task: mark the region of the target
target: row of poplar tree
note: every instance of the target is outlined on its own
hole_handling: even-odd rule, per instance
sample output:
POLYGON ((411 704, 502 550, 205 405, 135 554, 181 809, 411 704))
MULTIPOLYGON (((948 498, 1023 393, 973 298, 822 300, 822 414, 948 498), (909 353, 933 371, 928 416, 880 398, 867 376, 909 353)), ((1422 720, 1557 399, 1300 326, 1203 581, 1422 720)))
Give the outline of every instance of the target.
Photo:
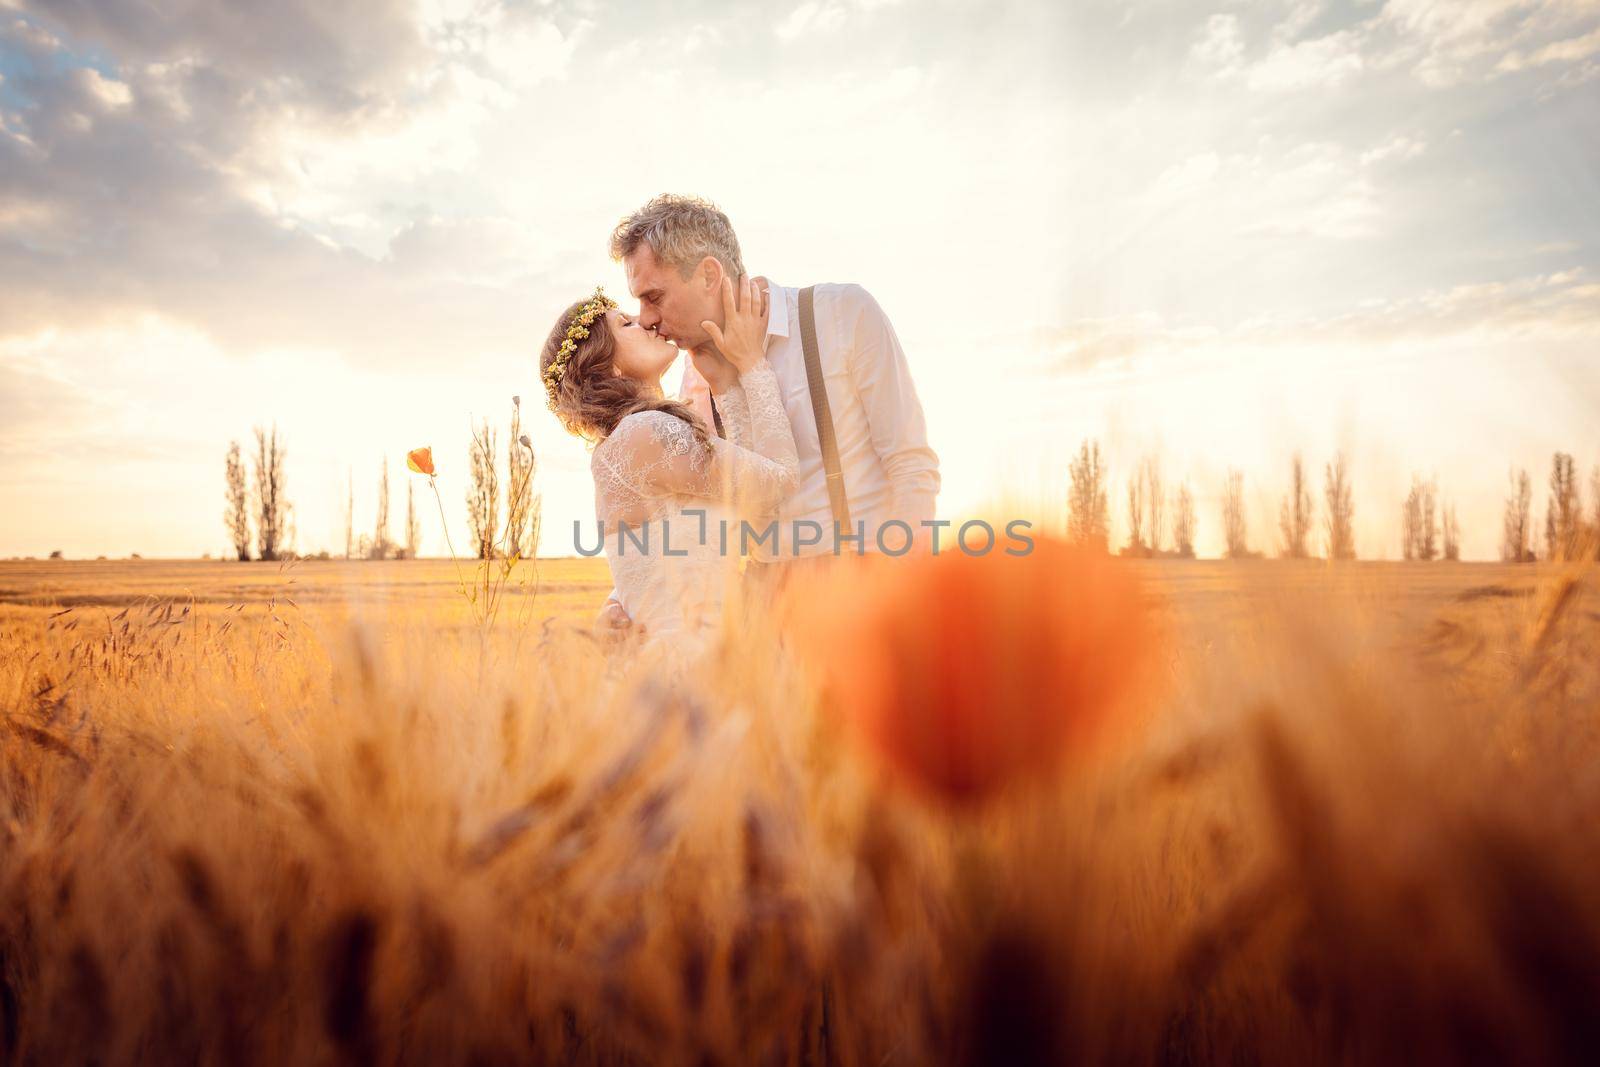
MULTIPOLYGON (((1527 469, 1513 470, 1503 521, 1501 559, 1512 562, 1600 558, 1600 465, 1591 474, 1591 516, 1586 516, 1574 456, 1559 451, 1553 455, 1543 525, 1543 554, 1535 551, 1536 528, 1532 514, 1533 484, 1527 469)), ((1355 559, 1353 488, 1343 453, 1324 465, 1321 490, 1322 512, 1319 520, 1311 482, 1300 454, 1291 459, 1288 490, 1279 507, 1277 555, 1283 558, 1311 558, 1320 549, 1327 559, 1355 559)), ((1193 558, 1197 522, 1194 497, 1187 480, 1167 494, 1158 460, 1146 456, 1126 484, 1127 542, 1117 550, 1123 556, 1193 558)), ((1454 504, 1441 500, 1436 480, 1413 476, 1411 487, 1401 506, 1403 560, 1460 559, 1461 530, 1454 504)), ((1072 541, 1110 549, 1110 481, 1098 441, 1084 441, 1069 468, 1068 535, 1072 541)), ((1228 558, 1259 558, 1265 553, 1251 548, 1242 471, 1230 470, 1225 481, 1220 515, 1228 558)))
MULTIPOLYGON (((535 553, 539 535, 541 501, 533 486, 536 464, 530 439, 521 430, 519 397, 514 397, 504 479, 497 463, 499 433, 486 419, 473 428, 468 457, 469 482, 466 499, 470 549, 481 559, 511 556, 528 557, 535 553), (500 530, 503 495, 506 522, 500 530)), ((224 519, 234 553, 239 560, 278 560, 294 557, 293 508, 285 493, 285 444, 275 424, 270 429, 256 428, 250 467, 238 440, 230 443, 226 458, 226 504, 224 519)), ((377 486, 376 519, 372 533, 356 533, 354 476, 350 472, 345 514, 345 559, 404 559, 417 557, 421 534, 413 481, 407 483, 405 516, 400 541, 392 536, 389 463, 385 456, 377 486)))

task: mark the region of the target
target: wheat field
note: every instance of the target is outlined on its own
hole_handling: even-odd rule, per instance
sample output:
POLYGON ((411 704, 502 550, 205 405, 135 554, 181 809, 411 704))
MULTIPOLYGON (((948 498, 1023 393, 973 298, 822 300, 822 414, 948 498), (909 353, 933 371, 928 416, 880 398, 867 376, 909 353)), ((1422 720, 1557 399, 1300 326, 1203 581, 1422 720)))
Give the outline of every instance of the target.
MULTIPOLYGON (((952 802, 888 769, 770 617, 736 610, 721 643, 683 679, 656 657, 602 648, 586 625, 610 584, 603 561, 541 561, 521 568, 491 625, 476 624, 451 563, 16 562, 0 564, 0 1055, 5 1063, 836 1064, 1592 1063, 1600 1038, 1600 607, 1587 569, 1546 565, 1107 561, 1134 588, 1147 639, 1110 739, 1042 775, 1004 782, 976 803, 952 802)), ((1025 636, 1031 612, 1076 604, 1074 588, 1041 578, 1022 605, 978 599, 913 623, 958 649, 1025 636)), ((1004 731, 1011 715, 1054 717, 1052 675, 1031 655, 987 679, 997 698, 976 727, 1004 731)), ((938 724, 945 663, 911 709, 938 724)))

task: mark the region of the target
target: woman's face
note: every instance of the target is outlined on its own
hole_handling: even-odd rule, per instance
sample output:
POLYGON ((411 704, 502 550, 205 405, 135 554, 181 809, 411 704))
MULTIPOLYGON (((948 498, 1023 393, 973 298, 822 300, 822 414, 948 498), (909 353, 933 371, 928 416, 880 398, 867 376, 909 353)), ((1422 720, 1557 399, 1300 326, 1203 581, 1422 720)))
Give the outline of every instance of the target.
POLYGON ((661 336, 640 326, 636 317, 616 309, 610 309, 604 314, 614 341, 613 374, 629 377, 650 385, 658 385, 662 376, 677 358, 678 350, 661 336))

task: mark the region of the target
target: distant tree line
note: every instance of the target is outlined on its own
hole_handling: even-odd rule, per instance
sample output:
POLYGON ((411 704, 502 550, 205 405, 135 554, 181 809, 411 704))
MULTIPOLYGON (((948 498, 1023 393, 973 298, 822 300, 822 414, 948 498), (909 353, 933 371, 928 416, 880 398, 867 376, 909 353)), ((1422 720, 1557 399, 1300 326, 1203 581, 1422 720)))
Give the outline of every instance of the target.
MULTIPOLYGON (((1158 459, 1147 456, 1140 461, 1126 486, 1128 540, 1117 552, 1123 556, 1149 558, 1193 558, 1198 522, 1193 491, 1187 479, 1168 492, 1158 459)), ((1110 550, 1109 475, 1098 441, 1085 440, 1069 467, 1067 533, 1070 541, 1110 550)), ((1353 494, 1345 458, 1341 455, 1325 467, 1323 545, 1330 559, 1355 559, 1353 494)), ((1315 528, 1315 506, 1302 458, 1297 454, 1292 460, 1290 490, 1280 505, 1280 555, 1286 558, 1307 558, 1313 554, 1312 538, 1315 528)), ((1230 470, 1225 481, 1221 517, 1228 559, 1259 558, 1263 553, 1250 548, 1242 471, 1230 470)))
MULTIPOLYGON (((1591 513, 1586 518, 1574 458, 1570 453, 1556 452, 1552 458, 1544 520, 1544 559, 1555 561, 1600 558, 1600 466, 1595 467, 1590 480, 1591 513)), ((1510 492, 1505 502, 1502 528, 1501 559, 1510 562, 1526 562, 1538 558, 1533 546, 1535 537, 1531 508, 1533 492, 1531 476, 1525 468, 1510 473, 1510 492)))
POLYGON ((416 512, 413 486, 407 482, 406 515, 402 533, 403 541, 397 542, 391 537, 389 467, 389 459, 385 456, 380 459, 380 473, 378 484, 375 529, 372 534, 356 534, 354 528, 355 499, 353 470, 349 471, 345 519, 345 559, 416 559, 420 536, 420 524, 416 512))
MULTIPOLYGON (((536 463, 531 441, 521 428, 520 397, 514 397, 506 459, 505 486, 506 524, 498 544, 495 535, 501 512, 501 476, 497 465, 498 435, 486 419, 472 430, 468 451, 469 488, 467 494, 468 524, 477 558, 529 558, 536 550, 540 533, 541 499, 533 490, 536 463)), ((284 443, 275 425, 269 430, 255 429, 254 470, 248 471, 240 443, 230 442, 225 461, 226 499, 224 522, 234 553, 240 561, 292 558, 292 508, 285 494, 284 443)), ((356 499, 353 468, 347 476, 344 558, 377 560, 417 558, 421 532, 412 482, 407 481, 405 518, 399 542, 392 535, 389 465, 387 455, 380 460, 374 528, 371 533, 357 533, 354 519, 356 499)))
MULTIPOLYGON (((1126 501, 1130 540, 1121 550, 1123 555, 1192 557, 1195 528, 1194 498, 1186 481, 1177 487, 1168 503, 1159 462, 1147 457, 1128 484, 1126 501)), ((1110 549, 1109 478, 1098 441, 1084 441, 1069 467, 1068 536, 1072 542, 1110 549)))
MULTIPOLYGON (((1591 517, 1586 517, 1575 461, 1569 453, 1554 454, 1545 513, 1542 557, 1535 552, 1531 478, 1526 470, 1513 471, 1503 525, 1501 557, 1508 561, 1600 559, 1600 465, 1591 476, 1591 517)), ((1355 560, 1354 493, 1346 457, 1341 453, 1324 465, 1320 512, 1302 456, 1291 459, 1287 489, 1279 505, 1276 553, 1280 558, 1355 560)), ((1187 480, 1168 494, 1158 460, 1148 456, 1139 460, 1126 484, 1127 541, 1118 549, 1118 555, 1148 558, 1193 558, 1196 527, 1194 498, 1187 480)), ((1415 475, 1401 506, 1401 558, 1408 561, 1459 560, 1461 548, 1461 531, 1455 504, 1442 499, 1436 479, 1415 475)), ((1067 535, 1070 541, 1110 550, 1110 476, 1098 441, 1084 440, 1070 464, 1067 503, 1067 535)), ((1251 547, 1242 471, 1229 469, 1223 487, 1221 516, 1226 559, 1260 558, 1264 553, 1251 547)))
MULTIPOLYGON (((485 420, 473 427, 468 448, 467 516, 476 558, 528 558, 537 550, 542 503, 532 487, 537 464, 529 437, 521 432, 520 398, 515 396, 505 459, 505 527, 496 544, 502 501, 498 432, 485 420)), ((1536 546, 1532 480, 1527 469, 1512 470, 1503 516, 1500 555, 1507 562, 1600 558, 1600 465, 1591 474, 1587 512, 1573 455, 1559 452, 1553 454, 1543 521, 1542 556, 1536 546)), ((225 461, 225 527, 238 560, 293 558, 293 507, 286 494, 285 445, 275 424, 269 429, 256 426, 249 470, 239 441, 230 442, 225 461)), ((1341 452, 1323 466, 1321 519, 1301 454, 1291 459, 1287 490, 1279 506, 1277 555, 1281 558, 1355 560, 1353 488, 1345 456, 1341 452)), ((1198 521, 1194 494, 1187 479, 1169 491, 1158 458, 1141 458, 1126 485, 1127 540, 1117 554, 1145 558, 1193 558, 1198 521)), ((1401 506, 1401 558, 1408 561, 1459 560, 1461 535, 1455 504, 1441 500, 1437 479, 1415 475, 1401 506)), ((1111 477, 1098 440, 1084 440, 1070 464, 1066 530, 1070 541, 1110 551, 1111 477)), ((347 494, 345 558, 415 559, 421 534, 412 486, 408 481, 402 542, 391 539, 389 461, 384 456, 379 469, 375 531, 356 535, 354 527, 355 494, 352 470, 347 494)), ((1229 469, 1223 488, 1221 516, 1226 559, 1260 558, 1265 552, 1251 547, 1242 471, 1229 469)))
POLYGON ((227 452, 225 470, 226 484, 224 520, 234 552, 241 561, 251 560, 253 525, 256 559, 275 560, 291 555, 294 536, 292 506, 286 494, 285 462, 286 449, 275 423, 270 430, 258 426, 254 428, 253 470, 248 478, 239 441, 232 441, 227 452))

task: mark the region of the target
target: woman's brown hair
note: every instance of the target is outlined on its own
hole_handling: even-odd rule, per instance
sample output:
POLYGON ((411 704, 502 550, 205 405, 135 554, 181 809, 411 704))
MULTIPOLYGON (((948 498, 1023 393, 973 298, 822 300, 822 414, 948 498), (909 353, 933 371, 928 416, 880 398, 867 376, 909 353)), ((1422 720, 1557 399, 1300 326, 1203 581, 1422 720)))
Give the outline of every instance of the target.
MULTIPOLYGON (((667 412, 689 423, 698 441, 705 447, 711 447, 705 424, 687 403, 647 393, 639 381, 611 373, 616 344, 607 320, 602 314, 589 327, 589 337, 579 340, 555 389, 553 410, 566 428, 576 435, 597 442, 609 436, 624 417, 637 411, 655 410, 667 412)), ((541 379, 559 352, 570 325, 588 299, 573 302, 560 316, 543 346, 540 361, 541 379)))

